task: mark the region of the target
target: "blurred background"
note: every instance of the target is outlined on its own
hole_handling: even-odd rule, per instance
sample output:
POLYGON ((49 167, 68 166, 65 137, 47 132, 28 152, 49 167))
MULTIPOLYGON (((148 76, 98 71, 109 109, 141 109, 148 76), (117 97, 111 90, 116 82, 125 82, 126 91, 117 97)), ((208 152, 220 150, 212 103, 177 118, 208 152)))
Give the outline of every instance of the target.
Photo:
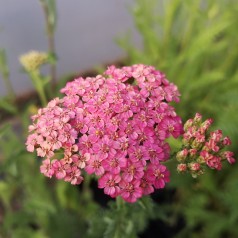
MULTIPOLYGON (((117 237, 171 237, 238 238, 238 182, 237 163, 233 166, 224 163, 222 171, 208 171, 196 180, 189 175, 177 175, 175 164, 171 166, 171 181, 166 189, 158 191, 145 201, 124 207, 122 211, 117 210, 114 203, 98 189, 94 180, 81 186, 72 186, 64 182, 46 179, 39 172, 40 162, 35 155, 27 153, 24 145, 31 116, 43 104, 37 95, 42 89, 46 89, 48 100, 58 95, 59 89, 73 77, 67 75, 77 75, 85 70, 100 72, 109 64, 116 62, 123 66, 138 63, 152 65, 166 74, 168 79, 177 85, 181 93, 181 102, 175 106, 178 114, 182 117, 184 122, 198 112, 206 118, 214 118, 213 129, 223 129, 223 134, 230 137, 233 143, 230 149, 238 156, 238 112, 238 0, 208 0, 188 1, 176 0, 84 1, 43 0, 35 1, 26 0, 21 2, 14 0, 0 2, 0 46, 1 50, 0 65, 0 112, 0 233, 0 237, 37 237, 42 238, 75 237, 106 237, 110 238, 117 237), (42 71, 42 84, 38 89, 31 74, 22 70, 18 57, 30 50, 39 50, 49 53, 49 59, 42 71), (18 96, 33 89, 37 90, 34 96, 19 106, 18 96), (57 84, 53 84, 53 90, 49 90, 52 77, 52 67, 57 69, 57 84), (49 38, 54 39, 54 48, 49 46, 49 38), (120 229, 121 234, 116 233, 120 229)), ((180 143, 171 140, 172 149, 174 152, 180 143)))
MULTIPOLYGON (((133 4, 133 0, 118 0, 112 1, 106 0, 102 3, 100 0, 82 1, 72 0, 68 2, 61 0, 57 0, 57 25, 55 33, 55 47, 57 52, 58 62, 58 75, 64 75, 73 72, 80 72, 91 69, 99 65, 113 62, 125 57, 125 52, 114 42, 130 30, 135 44, 139 45, 139 37, 135 29, 132 17, 129 10, 133 4)), ((44 15, 40 6, 39 1, 26 0, 21 2, 14 0, 12 1, 5 1, 1 3, 0 12, 0 47, 6 49, 8 54, 9 67, 11 70, 11 78, 14 89, 18 94, 22 94, 28 90, 33 88, 24 74, 20 72, 19 56, 31 50, 47 51, 47 39, 44 35, 46 31, 45 28, 44 15)), ((2 80, 0 82, 0 95, 5 96, 6 94, 2 80)))

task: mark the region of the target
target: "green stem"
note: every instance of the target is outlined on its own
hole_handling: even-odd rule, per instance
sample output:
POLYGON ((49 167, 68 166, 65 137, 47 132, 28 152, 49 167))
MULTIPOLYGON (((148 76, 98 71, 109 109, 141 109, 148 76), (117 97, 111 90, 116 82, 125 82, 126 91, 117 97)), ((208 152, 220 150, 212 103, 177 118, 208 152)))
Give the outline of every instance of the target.
POLYGON ((169 160, 161 162, 161 164, 166 164, 164 165, 169 164, 170 164, 174 162, 176 160, 172 159, 169 159, 169 160))
POLYGON ((119 210, 119 211, 124 208, 125 202, 119 195, 116 199, 117 210, 119 210))
MULTIPOLYGON (((56 55, 55 44, 55 39, 54 35, 55 31, 55 22, 54 24, 49 20, 51 16, 50 15, 50 14, 55 16, 54 17, 56 18, 56 13, 54 12, 50 12, 51 10, 45 0, 40 0, 41 5, 44 13, 46 27, 48 42, 48 52, 53 55, 55 56, 56 55)), ((56 77, 57 79, 56 70, 56 66, 55 64, 51 64, 50 67, 51 82, 52 90, 53 90, 56 83, 56 77)))
POLYGON ((123 227, 123 221, 126 219, 125 216, 126 215, 124 211, 125 211, 125 202, 122 198, 118 196, 116 199, 116 203, 117 215, 118 217, 116 219, 116 223, 115 232, 113 236, 113 238, 119 238, 123 236, 121 235, 125 232, 122 231, 123 227))
POLYGON ((47 105, 47 101, 46 96, 44 90, 42 86, 41 85, 38 89, 38 94, 39 94, 42 106, 46 106, 47 105))
POLYGON ((46 106, 47 104, 47 98, 45 93, 44 88, 43 82, 40 76, 39 72, 35 71, 36 72, 31 72, 29 73, 30 75, 36 90, 37 90, 37 92, 39 96, 42 106, 46 106))
POLYGON ((91 179, 92 179, 91 176, 85 173, 84 177, 83 188, 83 193, 84 197, 88 200, 91 200, 92 199, 92 195, 90 187, 91 179))
POLYGON ((16 97, 16 95, 15 93, 9 77, 9 69, 8 67, 6 53, 4 49, 0 49, 0 71, 2 74, 3 79, 8 93, 8 95, 13 101, 16 97))

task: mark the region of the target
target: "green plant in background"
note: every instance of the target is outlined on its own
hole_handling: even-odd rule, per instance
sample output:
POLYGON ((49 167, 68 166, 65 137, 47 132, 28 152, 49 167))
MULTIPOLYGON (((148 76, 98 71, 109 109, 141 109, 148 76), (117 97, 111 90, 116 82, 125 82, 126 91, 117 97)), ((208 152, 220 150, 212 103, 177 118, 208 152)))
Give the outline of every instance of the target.
POLYGON ((15 99, 15 93, 13 87, 9 78, 9 69, 7 63, 6 53, 4 49, 0 49, 0 71, 2 75, 2 77, 4 81, 9 98, 14 99, 15 99))
MULTIPOLYGON (((238 120, 238 70, 237 66, 238 58, 238 46, 237 42, 238 36, 237 26, 238 20, 238 8, 237 1, 229 0, 188 1, 176 0, 161 1, 151 0, 137 0, 133 13, 136 27, 142 38, 143 48, 138 50, 127 38, 118 42, 128 52, 128 63, 142 63, 154 65, 164 71, 170 80, 174 81, 181 93, 181 103, 176 107, 181 118, 189 118, 196 110, 209 117, 213 117, 216 122, 216 126, 224 130, 225 134, 230 135, 234 142, 233 147, 237 154, 238 120)), ((238 219, 237 213, 238 207, 236 170, 227 170, 220 174, 209 173, 197 181, 193 181, 188 178, 177 177, 172 179, 171 188, 176 188, 176 202, 168 208, 168 213, 174 215, 167 218, 171 225, 175 224, 181 216, 185 219, 184 229, 182 229, 180 237, 238 237, 237 229, 238 219)))
POLYGON ((0 98, 0 109, 2 109, 13 115, 16 115, 17 111, 17 109, 14 104, 15 102, 15 97, 16 99, 15 93, 10 80, 10 75, 8 66, 7 62, 7 58, 5 50, 0 48, 0 74, 2 77, 3 81, 4 81, 7 93, 7 96, 3 98, 0 98))
POLYGON ((136 26, 141 36, 143 44, 142 50, 136 48, 125 39, 119 41, 120 45, 128 52, 129 63, 142 63, 156 66, 166 73, 171 81, 175 82, 181 93, 181 103, 176 107, 184 118, 188 118, 192 116, 196 110, 199 111, 208 117, 211 116, 215 118, 217 125, 234 139, 238 133, 238 129, 235 125, 237 120, 237 113, 233 113, 238 109, 237 95, 238 77, 237 67, 238 51, 237 41, 238 33, 236 30, 238 19, 238 6, 235 1, 229 0, 189 1, 173 0, 163 1, 149 0, 149 2, 142 0, 138 0, 133 12, 136 26))

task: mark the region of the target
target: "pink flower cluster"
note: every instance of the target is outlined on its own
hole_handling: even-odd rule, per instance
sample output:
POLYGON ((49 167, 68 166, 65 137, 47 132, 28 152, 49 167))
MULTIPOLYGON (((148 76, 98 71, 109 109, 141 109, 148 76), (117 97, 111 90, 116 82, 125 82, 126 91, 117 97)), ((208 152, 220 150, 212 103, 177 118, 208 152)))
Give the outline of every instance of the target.
POLYGON ((210 132, 209 129, 212 123, 212 119, 208 119, 202 123, 202 117, 198 112, 194 118, 187 121, 184 126, 185 133, 183 135, 183 142, 184 146, 183 150, 179 151, 176 156, 180 164, 178 164, 177 169, 179 172, 183 172, 187 171, 191 173, 193 177, 197 177, 198 175, 203 174, 206 166, 213 169, 221 170, 222 166, 222 161, 227 160, 231 164, 235 163, 234 154, 230 151, 224 151, 224 147, 231 145, 231 140, 227 137, 223 137, 222 131, 218 130, 210 132))
POLYGON ((130 67, 117 68, 113 66, 109 67, 104 74, 95 77, 79 78, 69 83, 60 91, 66 95, 61 99, 57 98, 48 103, 46 108, 40 109, 37 115, 32 117, 34 123, 29 127, 30 133, 26 143, 28 152, 36 151, 38 156, 45 158, 40 169, 44 175, 50 177, 54 176, 59 179, 63 179, 74 184, 79 184, 83 181, 82 168, 86 173, 98 175, 98 187, 104 189, 104 193, 112 197, 121 196, 126 202, 134 202, 143 195, 151 194, 155 189, 163 188, 169 180, 169 170, 160 163, 169 159, 170 147, 165 141, 171 135, 176 138, 183 133, 181 118, 177 116, 173 107, 167 104, 172 101, 178 102, 180 96, 176 86, 168 81, 163 73, 150 66, 140 65, 134 65, 130 67))

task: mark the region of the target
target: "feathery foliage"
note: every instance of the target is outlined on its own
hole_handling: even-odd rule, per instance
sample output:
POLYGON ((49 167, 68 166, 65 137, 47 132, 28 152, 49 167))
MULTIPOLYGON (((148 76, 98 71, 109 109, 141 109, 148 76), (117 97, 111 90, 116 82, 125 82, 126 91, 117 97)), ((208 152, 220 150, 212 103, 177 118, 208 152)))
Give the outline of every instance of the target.
MULTIPOLYGON (((129 63, 143 63, 155 66, 166 73, 169 79, 177 84, 182 95, 181 101, 176 107, 182 118, 187 119, 197 111, 208 117, 215 118, 216 127, 223 129, 224 133, 232 138, 234 151, 238 152, 236 145, 238 138, 237 115, 238 105, 238 46, 237 42, 238 36, 237 26, 238 20, 238 8, 237 1, 231 0, 186 1, 176 0, 157 1, 153 0, 137 0, 133 12, 135 24, 143 42, 143 49, 137 49, 127 38, 119 40, 119 44, 127 51, 129 63)), ((181 175, 172 174, 170 188, 176 188, 176 201, 167 209, 179 219, 181 215, 185 220, 185 224, 178 237, 237 237, 238 218, 237 214, 238 204, 237 176, 236 169, 227 168, 221 173, 211 172, 195 181, 187 177, 183 179, 181 175)))

